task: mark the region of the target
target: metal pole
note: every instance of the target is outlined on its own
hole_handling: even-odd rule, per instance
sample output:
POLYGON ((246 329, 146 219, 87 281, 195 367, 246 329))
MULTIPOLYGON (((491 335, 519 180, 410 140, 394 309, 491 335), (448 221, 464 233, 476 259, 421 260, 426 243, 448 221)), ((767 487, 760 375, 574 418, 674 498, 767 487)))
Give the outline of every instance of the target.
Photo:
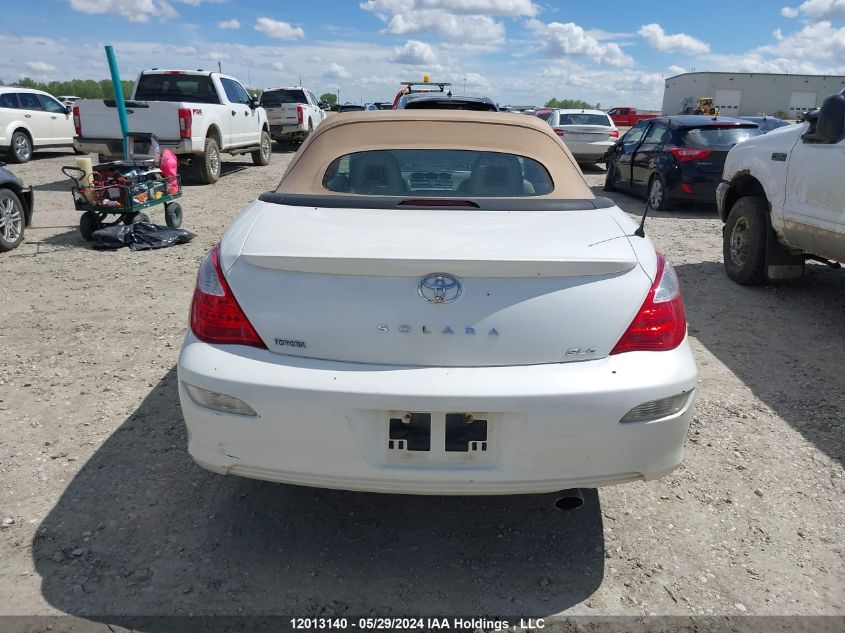
POLYGON ((128 160, 129 156, 128 135, 130 131, 128 121, 120 76, 113 48, 111 45, 106 45, 105 48, 107 59, 110 70, 116 105, 118 112, 121 128, 124 160, 128 160))

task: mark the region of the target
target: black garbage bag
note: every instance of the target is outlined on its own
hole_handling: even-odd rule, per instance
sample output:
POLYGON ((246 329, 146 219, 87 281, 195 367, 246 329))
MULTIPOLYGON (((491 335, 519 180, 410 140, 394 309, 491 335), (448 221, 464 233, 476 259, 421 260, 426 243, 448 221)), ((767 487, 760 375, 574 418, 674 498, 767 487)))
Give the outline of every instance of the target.
POLYGON ((119 224, 112 226, 104 227, 93 232, 96 248, 113 249, 128 246, 132 251, 156 249, 189 242, 195 237, 194 233, 182 228, 172 228, 147 222, 141 222, 136 224, 126 225, 119 224))

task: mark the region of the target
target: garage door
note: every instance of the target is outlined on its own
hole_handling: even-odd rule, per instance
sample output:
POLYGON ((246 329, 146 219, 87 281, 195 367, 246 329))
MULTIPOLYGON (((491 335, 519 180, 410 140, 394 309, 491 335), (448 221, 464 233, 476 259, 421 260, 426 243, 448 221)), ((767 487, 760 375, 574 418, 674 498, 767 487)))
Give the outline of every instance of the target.
POLYGON ((800 92, 796 91, 791 93, 788 113, 790 118, 795 118, 801 113, 805 111, 810 110, 816 107, 817 92, 800 92))
POLYGON ((738 116, 740 113, 740 106, 742 90, 716 90, 715 97, 716 106, 719 110, 721 116, 738 116))

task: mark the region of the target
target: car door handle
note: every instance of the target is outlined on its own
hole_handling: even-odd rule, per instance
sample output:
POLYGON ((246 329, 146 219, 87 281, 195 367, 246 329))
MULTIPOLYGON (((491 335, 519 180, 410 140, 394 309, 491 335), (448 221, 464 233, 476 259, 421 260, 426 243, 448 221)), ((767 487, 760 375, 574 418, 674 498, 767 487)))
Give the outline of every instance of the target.
POLYGON ((51 119, 57 119, 57 116, 53 115, 52 117, 51 115, 51 119))
POLYGON ((232 110, 231 113, 232 116, 235 116, 236 115, 236 111, 232 110))
POLYGON ((32 115, 28 114, 23 115, 26 117, 24 118, 31 118, 31 116, 32 115))
POLYGON ((245 116, 249 116, 249 111, 245 111, 244 114, 245 116))

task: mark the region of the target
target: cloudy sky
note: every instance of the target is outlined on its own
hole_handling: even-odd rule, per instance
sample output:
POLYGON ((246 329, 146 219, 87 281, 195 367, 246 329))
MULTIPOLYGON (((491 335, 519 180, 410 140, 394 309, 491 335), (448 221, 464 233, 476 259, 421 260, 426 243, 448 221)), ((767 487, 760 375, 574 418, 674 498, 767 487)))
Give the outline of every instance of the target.
POLYGON ((642 107, 660 107, 664 77, 692 70, 845 74, 845 0, 809 0, 786 5, 782 0, 747 0, 717 4, 655 0, 596 2, 563 0, 32 0, 7 3, 0 29, 0 79, 8 83, 26 75, 38 80, 108 77, 102 45, 114 44, 123 78, 133 78, 141 68, 215 68, 219 60, 224 71, 257 88, 303 83, 317 94, 339 91, 343 102, 391 100, 401 80, 419 80, 426 73, 434 80, 451 81, 460 92, 486 95, 501 103, 535 104, 554 96, 585 99, 606 106, 632 104, 642 107))

